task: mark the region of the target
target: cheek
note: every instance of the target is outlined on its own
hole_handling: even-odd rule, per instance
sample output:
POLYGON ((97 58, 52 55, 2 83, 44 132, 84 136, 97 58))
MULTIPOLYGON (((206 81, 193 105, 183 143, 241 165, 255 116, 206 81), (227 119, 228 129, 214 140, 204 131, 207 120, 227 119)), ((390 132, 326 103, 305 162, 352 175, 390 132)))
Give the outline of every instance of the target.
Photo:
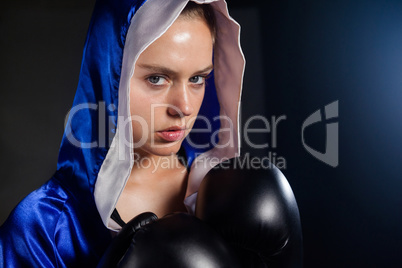
POLYGON ((142 133, 142 135, 149 133, 160 127, 162 121, 166 119, 164 116, 166 108, 164 105, 163 107, 164 101, 163 97, 156 97, 149 94, 144 93, 144 91, 136 89, 132 91, 130 95, 130 108, 133 131, 137 132, 133 133, 136 138, 139 134, 138 133, 142 133))
POLYGON ((137 142, 141 139, 144 134, 149 131, 151 113, 150 112, 150 105, 148 98, 142 96, 133 90, 130 94, 130 104, 131 122, 133 130, 134 141, 137 142))

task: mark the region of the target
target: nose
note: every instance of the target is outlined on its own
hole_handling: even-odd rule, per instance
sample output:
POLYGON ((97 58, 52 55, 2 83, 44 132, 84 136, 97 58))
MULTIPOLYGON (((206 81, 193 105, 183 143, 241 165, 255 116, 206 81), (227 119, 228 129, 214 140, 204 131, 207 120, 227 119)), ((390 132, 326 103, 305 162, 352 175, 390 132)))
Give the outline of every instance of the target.
POLYGON ((191 103, 190 94, 187 83, 178 83, 180 84, 173 85, 170 91, 169 101, 170 105, 169 104, 168 112, 171 116, 182 117, 188 116, 192 114, 194 110, 194 109, 191 103))

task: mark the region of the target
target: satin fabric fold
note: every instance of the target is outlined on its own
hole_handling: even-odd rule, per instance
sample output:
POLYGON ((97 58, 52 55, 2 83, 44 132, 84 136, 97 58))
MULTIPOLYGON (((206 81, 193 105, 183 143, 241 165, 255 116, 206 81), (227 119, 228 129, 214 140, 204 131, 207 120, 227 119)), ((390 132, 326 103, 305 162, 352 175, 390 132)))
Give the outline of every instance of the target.
POLYGON ((25 198, 14 210, 0 229, 0 267, 95 267, 102 254, 112 239, 110 231, 103 225, 92 198, 82 198, 78 199, 62 186, 55 177, 25 198))

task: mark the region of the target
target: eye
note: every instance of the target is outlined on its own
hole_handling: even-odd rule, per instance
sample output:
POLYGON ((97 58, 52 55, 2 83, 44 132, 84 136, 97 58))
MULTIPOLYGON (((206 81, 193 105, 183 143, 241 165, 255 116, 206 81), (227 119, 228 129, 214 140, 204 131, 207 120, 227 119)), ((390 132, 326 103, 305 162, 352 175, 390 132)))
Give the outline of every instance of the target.
POLYGON ((201 76, 193 76, 195 77, 191 77, 189 80, 191 83, 201 85, 202 83, 203 85, 205 81, 205 77, 201 76))
POLYGON ((152 84, 155 85, 162 85, 166 83, 166 79, 164 77, 158 76, 151 76, 146 79, 152 84))

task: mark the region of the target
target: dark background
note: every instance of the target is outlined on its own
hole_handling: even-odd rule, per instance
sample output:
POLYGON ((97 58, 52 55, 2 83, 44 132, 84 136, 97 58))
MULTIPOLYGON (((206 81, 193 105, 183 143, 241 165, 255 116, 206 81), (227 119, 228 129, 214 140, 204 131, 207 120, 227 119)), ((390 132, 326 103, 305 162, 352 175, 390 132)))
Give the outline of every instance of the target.
MULTIPOLYGON (((402 183, 401 179, 402 163, 400 159, 402 146, 402 1, 388 0, 327 0, 303 0, 250 1, 228 1, 233 15, 243 25, 242 42, 247 61, 243 101, 243 122, 253 114, 259 113, 268 117, 285 115, 286 119, 278 125, 278 147, 265 150, 250 150, 259 156, 274 153, 287 161, 283 170, 293 189, 299 205, 304 237, 305 267, 402 267, 402 183), (334 168, 314 158, 304 149, 301 139, 301 125, 309 115, 333 101, 339 101, 339 117, 333 120, 339 123, 339 165, 334 168)), ((0 4, 0 207, 0 223, 4 221, 10 211, 24 196, 50 178, 56 167, 57 154, 63 131, 65 117, 71 105, 77 84, 82 50, 94 1, 34 1, 8 0, 0 4)), ((306 142, 315 148, 325 152, 325 122, 312 126, 306 134, 306 142)), ((253 142, 270 141, 271 134, 252 134, 253 142)))

